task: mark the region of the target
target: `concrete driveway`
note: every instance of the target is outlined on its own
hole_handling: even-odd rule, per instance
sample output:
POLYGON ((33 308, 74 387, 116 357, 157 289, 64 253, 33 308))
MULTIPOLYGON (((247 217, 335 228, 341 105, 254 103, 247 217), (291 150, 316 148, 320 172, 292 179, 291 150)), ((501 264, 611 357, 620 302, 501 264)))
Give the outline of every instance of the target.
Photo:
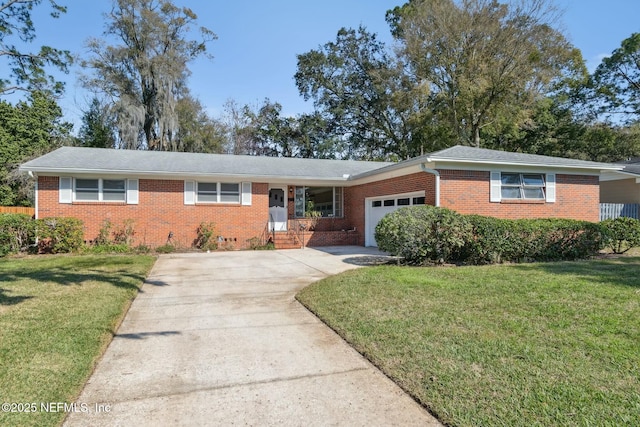
POLYGON ((319 250, 253 251, 163 255, 158 261, 77 402, 79 410, 68 415, 64 426, 124 426, 271 425, 304 426, 439 425, 434 418, 294 299, 295 293, 310 283, 326 276, 380 260, 381 254, 360 246, 319 250))

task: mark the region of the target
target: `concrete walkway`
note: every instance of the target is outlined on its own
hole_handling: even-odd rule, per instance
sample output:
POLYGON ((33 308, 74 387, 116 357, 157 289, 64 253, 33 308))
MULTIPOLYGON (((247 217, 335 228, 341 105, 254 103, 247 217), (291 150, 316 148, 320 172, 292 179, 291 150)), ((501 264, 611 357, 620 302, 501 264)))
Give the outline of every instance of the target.
POLYGON ((366 248, 356 247, 310 250, 219 252, 208 254, 178 254, 161 256, 77 402, 85 411, 69 413, 64 426, 171 426, 264 425, 309 426, 439 425, 436 420, 294 299, 295 293, 308 284, 329 275, 379 261, 382 255, 366 248))

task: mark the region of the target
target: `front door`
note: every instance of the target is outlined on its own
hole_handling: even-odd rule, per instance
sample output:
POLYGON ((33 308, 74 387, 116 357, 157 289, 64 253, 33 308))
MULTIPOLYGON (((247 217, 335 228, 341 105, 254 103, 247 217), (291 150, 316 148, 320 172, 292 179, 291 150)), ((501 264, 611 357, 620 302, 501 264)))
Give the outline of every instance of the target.
POLYGON ((279 231, 287 231, 287 203, 285 190, 281 188, 271 188, 269 191, 269 216, 270 230, 279 231))

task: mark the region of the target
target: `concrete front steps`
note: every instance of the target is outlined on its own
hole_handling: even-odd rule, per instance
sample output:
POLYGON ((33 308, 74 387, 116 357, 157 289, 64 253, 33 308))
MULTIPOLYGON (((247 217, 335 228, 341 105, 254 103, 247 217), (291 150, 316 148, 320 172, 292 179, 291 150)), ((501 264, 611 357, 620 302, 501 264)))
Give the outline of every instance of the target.
POLYGON ((295 235, 288 232, 275 232, 274 239, 274 244, 276 249, 302 249, 302 244, 295 235))

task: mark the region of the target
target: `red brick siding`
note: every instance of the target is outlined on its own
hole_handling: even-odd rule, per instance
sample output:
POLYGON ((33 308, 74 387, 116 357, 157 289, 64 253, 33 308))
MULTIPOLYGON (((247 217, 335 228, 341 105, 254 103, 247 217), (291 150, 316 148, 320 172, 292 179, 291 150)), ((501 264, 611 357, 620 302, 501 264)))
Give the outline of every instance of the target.
POLYGON ((555 203, 537 202, 514 202, 504 201, 500 203, 490 202, 490 171, 441 170, 441 206, 452 209, 463 214, 477 214, 502 218, 569 218, 597 222, 599 218, 599 178, 595 176, 556 174, 556 199, 555 203))
MULTIPOLYGON (((218 233, 228 240, 228 244, 235 248, 248 247, 247 240, 261 235, 268 219, 268 183, 252 183, 252 206, 226 204, 208 205, 184 205, 183 180, 160 180, 140 179, 139 184, 139 205, 129 205, 122 203, 84 203, 62 204, 58 202, 58 177, 38 177, 38 214, 40 218, 56 216, 77 217, 85 223, 85 240, 93 240, 97 235, 105 219, 110 219, 115 229, 126 220, 134 220, 135 242, 155 246, 166 244, 169 231, 174 233, 174 243, 189 248, 196 237, 196 229, 201 222, 214 222, 218 233)), ((556 202, 515 203, 511 202, 493 203, 489 202, 490 180, 488 171, 441 170, 440 205, 465 214, 478 214, 503 218, 526 218, 555 217, 581 219, 596 222, 599 218, 599 187, 598 176, 556 174, 556 202)), ((364 244, 365 198, 420 191, 424 190, 427 204, 435 205, 435 177, 431 174, 419 172, 413 174, 344 188, 344 218, 320 218, 315 235, 307 235, 308 243, 319 246, 339 243, 364 244), (356 228, 356 232, 343 237, 340 231, 356 228)), ((293 187, 288 187, 288 207, 289 219, 294 217, 293 187)))
POLYGON ((145 244, 154 247, 166 244, 169 232, 173 232, 173 242, 182 247, 190 247, 195 239, 198 226, 201 222, 213 222, 219 235, 227 239, 228 247, 243 248, 248 246, 247 240, 261 235, 268 219, 268 183, 252 183, 252 206, 243 206, 236 204, 215 204, 184 205, 184 180, 161 180, 139 179, 139 204, 80 202, 69 204, 60 204, 58 193, 58 177, 38 177, 38 214, 39 218, 61 216, 80 218, 85 223, 85 240, 92 240, 96 238, 105 219, 109 219, 113 225, 112 230, 120 226, 127 220, 134 220, 135 244, 145 244))
POLYGON ((349 220, 350 228, 355 227, 358 233, 358 245, 365 245, 365 198, 382 196, 403 193, 407 193, 424 190, 426 199, 424 203, 434 205, 435 203, 435 176, 424 172, 420 172, 404 176, 345 188, 344 196, 345 212, 349 220))

